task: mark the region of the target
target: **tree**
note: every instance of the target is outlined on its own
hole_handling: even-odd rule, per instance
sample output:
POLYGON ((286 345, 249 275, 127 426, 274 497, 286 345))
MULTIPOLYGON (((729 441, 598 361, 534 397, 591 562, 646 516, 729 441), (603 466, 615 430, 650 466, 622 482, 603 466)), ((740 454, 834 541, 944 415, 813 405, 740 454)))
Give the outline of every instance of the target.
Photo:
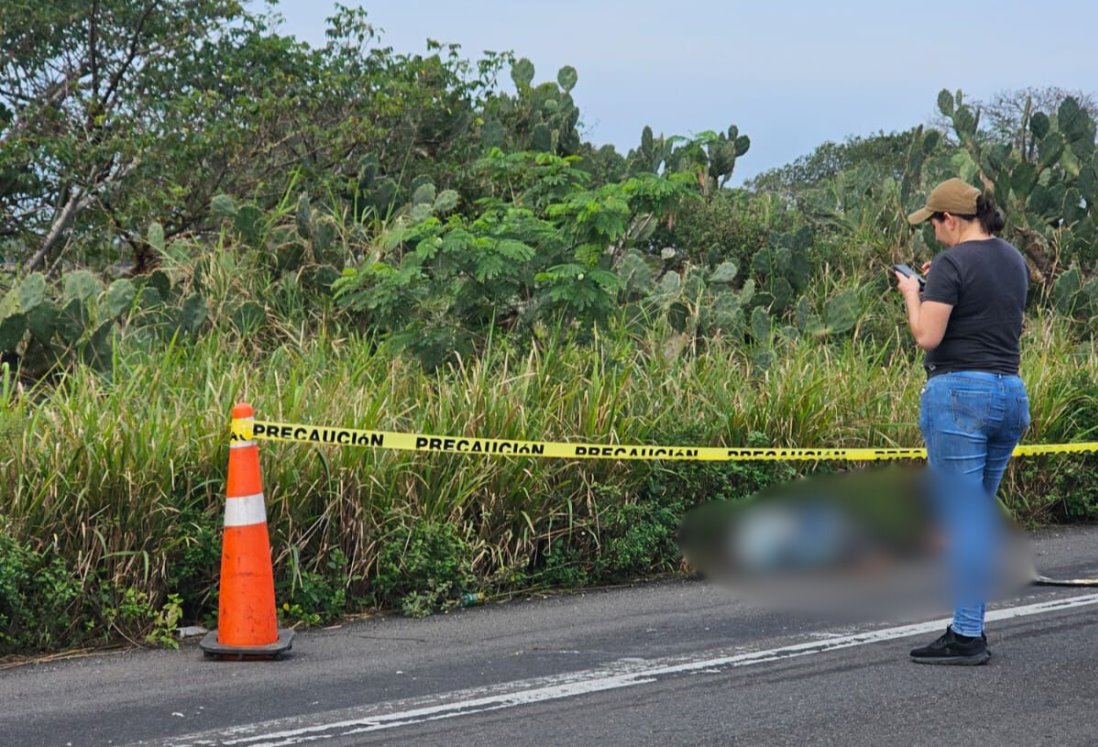
POLYGON ((155 220, 168 238, 216 229, 210 201, 223 192, 268 210, 278 207, 289 189, 323 196, 332 211, 353 205, 356 220, 370 215, 382 218, 426 180, 445 190, 468 176, 466 165, 482 153, 475 112, 483 109, 507 55, 490 55, 475 66, 459 57, 457 46, 428 42, 428 55, 400 55, 381 45, 363 10, 342 8, 328 22, 328 43, 316 49, 273 31, 278 16, 249 15, 237 0, 72 0, 40 6, 30 0, 15 0, 0 7, 0 44, 15 51, 0 65, 0 237, 16 241, 26 273, 78 243, 88 258, 101 260, 117 246, 133 246, 137 272, 152 259, 145 229, 155 220))
POLYGON ((908 153, 912 143, 918 136, 920 128, 913 128, 905 131, 888 133, 881 132, 868 136, 851 136, 842 143, 826 141, 810 153, 785 166, 767 171, 750 180, 748 186, 755 191, 775 191, 788 196, 822 184, 844 171, 860 167, 870 167, 882 177, 889 176, 901 180, 908 163, 908 153))
POLYGON ((218 37, 221 28, 248 21, 238 0, 59 0, 45 4, 29 0, 10 0, 0 7, 0 47, 10 52, 0 60, 0 208, 3 218, 0 233, 26 246, 25 271, 31 271, 93 225, 111 221, 111 196, 133 171, 156 156, 148 146, 166 134, 149 125, 166 119, 181 92, 162 89, 183 61, 218 37), (99 207, 92 219, 85 215, 91 206, 99 207))

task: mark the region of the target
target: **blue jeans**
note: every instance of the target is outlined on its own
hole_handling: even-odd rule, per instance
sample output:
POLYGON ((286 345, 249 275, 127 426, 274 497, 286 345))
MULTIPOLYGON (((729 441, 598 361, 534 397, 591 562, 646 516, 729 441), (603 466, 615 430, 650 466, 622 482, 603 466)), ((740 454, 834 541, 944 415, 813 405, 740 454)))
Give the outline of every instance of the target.
POLYGON ((957 634, 978 637, 982 632, 986 601, 994 577, 1002 519, 996 501, 996 494, 1011 453, 1030 422, 1028 396, 1019 376, 975 371, 942 374, 929 379, 923 390, 920 405, 920 428, 926 445, 934 503, 946 534, 948 560, 952 576, 954 614, 952 627, 957 634))

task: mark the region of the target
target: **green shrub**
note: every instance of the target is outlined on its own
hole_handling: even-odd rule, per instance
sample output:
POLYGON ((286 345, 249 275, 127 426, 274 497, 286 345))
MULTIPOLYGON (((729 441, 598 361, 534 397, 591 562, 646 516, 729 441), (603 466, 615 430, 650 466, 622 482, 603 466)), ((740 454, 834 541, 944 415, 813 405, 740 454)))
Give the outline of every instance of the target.
POLYGON ((178 649, 178 642, 175 633, 182 617, 181 599, 177 594, 169 594, 163 606, 158 607, 151 593, 137 587, 113 582, 101 581, 94 610, 101 618, 101 625, 97 624, 91 609, 84 619, 84 629, 89 640, 109 641, 118 635, 131 643, 143 642, 155 646, 178 649))
POLYGON ((420 617, 457 606, 461 595, 474 587, 475 579, 472 570, 468 544, 455 525, 430 521, 418 521, 409 526, 402 523, 381 549, 378 559, 378 569, 374 581, 375 599, 380 605, 400 608, 406 615, 420 617))
POLYGON ((653 235, 651 243, 657 250, 667 246, 675 247, 693 264, 714 268, 724 260, 733 260, 741 267, 748 267, 757 251, 767 246, 769 231, 764 215, 743 196, 721 190, 708 199, 687 200, 682 205, 679 213, 671 225, 661 225, 653 235))
POLYGON ((221 516, 201 511, 197 506, 183 510, 168 528, 169 534, 164 541, 166 552, 166 589, 178 599, 182 617, 189 620, 198 620, 208 613, 208 619, 201 620, 211 627, 216 624, 211 612, 216 604, 216 581, 218 576, 221 553, 221 516))
POLYGON ((590 564, 582 552, 565 542, 561 541, 556 543, 544 556, 540 563, 536 561, 532 564, 527 578, 535 585, 562 589, 576 589, 590 584, 590 564))
POLYGON ((653 503, 633 503, 611 504, 601 511, 599 519, 600 548, 593 564, 595 577, 604 582, 619 582, 651 574, 673 570, 678 554, 674 536, 682 515, 681 503, 675 501, 668 505, 653 503))
POLYGON ((291 549, 290 561, 286 576, 280 577, 276 583, 277 596, 284 600, 282 607, 284 615, 308 625, 315 625, 327 623, 337 619, 348 610, 348 565, 346 555, 337 547, 326 553, 315 554, 321 568, 315 570, 303 566, 300 553, 296 547, 291 549))
POLYGON ((81 586, 64 560, 50 547, 40 550, 18 541, 11 533, 11 521, 0 515, 0 655, 45 650, 70 644, 71 635, 78 622, 78 612, 81 606, 81 586))
POLYGON ((1098 519, 1098 456, 1077 454, 1061 455, 1052 455, 1012 460, 1005 481, 1005 502, 1015 517, 1030 526, 1059 522, 1093 521, 1098 519))

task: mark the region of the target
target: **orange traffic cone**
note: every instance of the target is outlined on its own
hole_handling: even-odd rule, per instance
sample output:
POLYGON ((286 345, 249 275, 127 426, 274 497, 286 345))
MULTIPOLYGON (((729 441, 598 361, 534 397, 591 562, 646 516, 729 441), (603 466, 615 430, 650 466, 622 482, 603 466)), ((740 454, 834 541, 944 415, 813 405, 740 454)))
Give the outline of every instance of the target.
POLYGON ((206 635, 199 646, 209 656, 240 658, 253 657, 276 658, 292 647, 293 631, 277 629, 273 574, 257 445, 253 440, 243 440, 238 434, 237 421, 254 421, 254 410, 249 404, 237 404, 232 411, 234 425, 229 457, 220 584, 218 629, 206 635))

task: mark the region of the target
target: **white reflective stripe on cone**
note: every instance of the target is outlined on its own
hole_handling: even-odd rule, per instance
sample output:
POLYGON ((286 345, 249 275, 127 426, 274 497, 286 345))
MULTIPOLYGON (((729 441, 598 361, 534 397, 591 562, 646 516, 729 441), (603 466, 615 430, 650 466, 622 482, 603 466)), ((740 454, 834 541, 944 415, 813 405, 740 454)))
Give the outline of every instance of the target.
POLYGON ((240 497, 227 497, 224 526, 229 527, 247 526, 265 523, 266 519, 264 503, 264 494, 258 494, 240 497))

